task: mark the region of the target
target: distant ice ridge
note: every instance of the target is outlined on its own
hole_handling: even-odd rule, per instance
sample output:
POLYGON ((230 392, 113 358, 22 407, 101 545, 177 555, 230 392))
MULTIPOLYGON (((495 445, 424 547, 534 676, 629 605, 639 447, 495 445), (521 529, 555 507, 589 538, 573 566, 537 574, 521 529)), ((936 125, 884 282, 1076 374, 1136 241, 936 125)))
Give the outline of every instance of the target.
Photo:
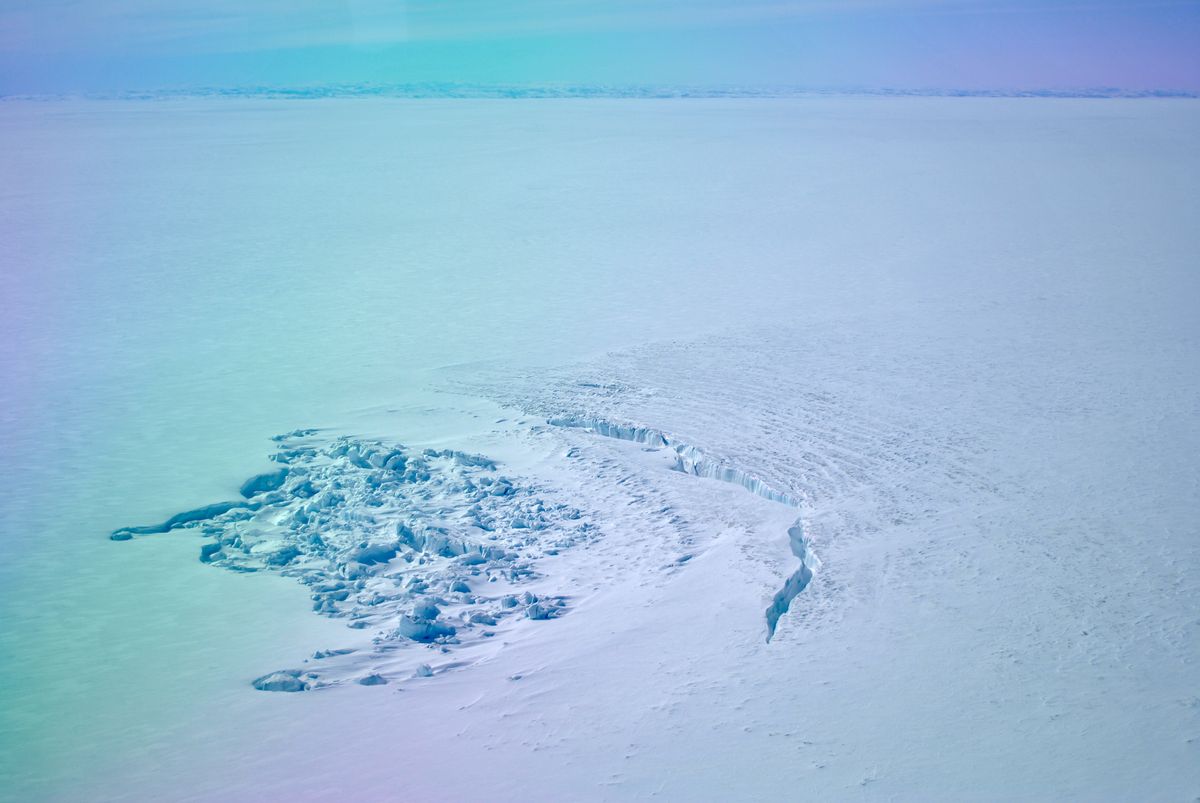
MULTIPOLYGON (((734 85, 699 86, 618 84, 492 84, 429 82, 407 83, 352 83, 288 86, 225 86, 87 93, 81 96, 92 99, 150 100, 215 97, 270 99, 389 98, 426 99, 436 98, 485 99, 628 98, 642 99, 795 98, 841 96, 922 97, 1130 98, 1195 98, 1197 92, 1177 89, 1128 89, 1109 87, 1090 87, 1070 89, 958 89, 873 87, 841 88, 823 88, 788 86, 734 85)), ((0 95, 0 100, 56 100, 80 95, 0 95)))
POLYGON ((424 647, 443 654, 489 639, 519 619, 549 620, 567 611, 566 596, 532 594, 520 586, 538 576, 534 564, 539 557, 566 549, 592 536, 592 527, 575 507, 551 501, 548 490, 523 485, 498 473, 496 462, 482 456, 449 450, 409 450, 402 446, 345 437, 323 440, 315 430, 300 430, 276 438, 278 449, 272 457, 282 468, 250 478, 241 487, 242 498, 211 504, 173 516, 161 524, 122 528, 110 535, 115 540, 188 529, 211 539, 200 548, 200 560, 238 572, 272 571, 295 578, 310 588, 314 612, 347 620, 351 629, 376 629, 371 648, 317 651, 312 658, 321 668, 281 670, 256 679, 255 688, 271 691, 300 691, 348 682, 384 686, 400 667, 403 678, 429 671, 424 647), (397 659, 398 651, 420 648, 408 662, 397 659))
MULTIPOLYGON (((549 417, 548 424, 552 426, 583 429, 607 437, 644 444, 653 448, 668 448, 674 451, 674 470, 693 475, 736 484, 765 499, 792 507, 800 507, 800 500, 789 494, 776 490, 755 475, 706 456, 698 447, 677 441, 659 430, 649 427, 617 423, 594 417, 568 417, 549 417)), ((774 596, 771 605, 766 609, 767 641, 773 637, 780 617, 789 610, 792 600, 806 588, 820 563, 804 538, 801 522, 798 518, 788 530, 790 548, 801 564, 774 596)))

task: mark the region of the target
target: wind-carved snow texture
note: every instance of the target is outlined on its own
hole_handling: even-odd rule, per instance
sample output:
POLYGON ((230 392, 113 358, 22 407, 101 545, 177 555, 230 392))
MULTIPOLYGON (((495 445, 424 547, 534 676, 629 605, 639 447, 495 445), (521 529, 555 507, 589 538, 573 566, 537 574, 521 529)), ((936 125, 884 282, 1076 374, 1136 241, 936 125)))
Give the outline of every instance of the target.
MULTIPOLYGON (((789 494, 781 492, 771 487, 755 475, 706 456, 703 451, 692 445, 679 442, 654 428, 619 424, 596 418, 559 417, 547 419, 551 426, 583 429, 606 437, 635 442, 654 448, 668 448, 674 451, 674 470, 700 477, 710 478, 739 485, 757 496, 792 507, 799 507, 800 500, 789 494)), ((804 539, 801 522, 798 518, 788 529, 790 549, 800 562, 799 567, 776 593, 765 613, 767 625, 767 642, 773 637, 779 620, 789 609, 792 602, 808 585, 819 562, 804 539)))
POLYGON ((368 648, 317 651, 311 659, 320 668, 280 670, 256 679, 253 686, 267 691, 301 691, 354 681, 364 685, 383 685, 400 670, 403 677, 430 675, 428 649, 440 655, 482 644, 519 620, 552 620, 567 611, 567 596, 522 593, 521 586, 536 577, 535 561, 591 538, 594 530, 574 507, 548 501, 549 491, 503 477, 489 458, 451 450, 410 450, 405 447, 344 437, 324 441, 315 430, 302 430, 276 437, 278 470, 250 478, 241 487, 242 499, 212 504, 176 515, 161 524, 119 529, 110 536, 115 540, 190 528, 212 540, 201 547, 199 560, 234 571, 271 571, 295 578, 310 588, 314 612, 347 620, 350 628, 377 630, 368 648), (399 651, 415 649, 410 661, 397 660, 399 651))

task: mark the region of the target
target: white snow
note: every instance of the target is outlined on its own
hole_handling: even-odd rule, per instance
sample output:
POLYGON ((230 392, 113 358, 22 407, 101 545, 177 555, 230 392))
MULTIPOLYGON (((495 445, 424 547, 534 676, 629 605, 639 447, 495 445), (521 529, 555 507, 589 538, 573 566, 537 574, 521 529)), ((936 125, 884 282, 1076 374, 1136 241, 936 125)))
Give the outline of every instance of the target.
POLYGON ((1200 796, 1199 574, 1200 273, 1200 102, 1184 99, 827 98, 749 99, 8 101, 0 104, 0 228, 4 242, 0 328, 0 622, 0 789, 15 799, 386 800, 1074 799, 1175 800, 1200 796))

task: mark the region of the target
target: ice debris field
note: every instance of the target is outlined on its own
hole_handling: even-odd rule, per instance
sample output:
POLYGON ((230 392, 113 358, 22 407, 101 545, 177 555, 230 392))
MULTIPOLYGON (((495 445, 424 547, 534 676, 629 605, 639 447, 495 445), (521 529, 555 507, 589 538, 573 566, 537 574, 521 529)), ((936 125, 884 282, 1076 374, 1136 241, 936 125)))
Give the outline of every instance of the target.
MULTIPOLYGON (((543 484, 503 475, 495 461, 481 455, 445 449, 408 450, 402 446, 326 435, 314 428, 276 436, 277 451, 270 458, 282 468, 248 478, 239 488, 241 499, 219 502, 176 514, 160 524, 123 527, 109 535, 114 542, 184 530, 203 537, 199 561, 237 572, 271 571, 295 579, 310 589, 314 613, 347 620, 348 628, 371 632, 370 645, 316 650, 303 668, 277 670, 252 680, 254 688, 265 691, 299 692, 352 682, 373 686, 466 666, 478 658, 480 644, 503 635, 514 619, 551 620, 567 612, 569 596, 528 591, 539 560, 603 536, 603 530, 561 499, 566 495, 543 484)), ((677 442, 657 429, 579 418, 551 418, 546 424, 671 451, 671 470, 737 485, 771 502, 798 508, 800 500, 769 487, 760 478, 708 457, 695 446, 677 442)), ((805 543, 799 519, 788 528, 789 544, 801 564, 773 597, 765 613, 767 641, 773 635, 779 619, 811 579, 818 561, 805 543)))

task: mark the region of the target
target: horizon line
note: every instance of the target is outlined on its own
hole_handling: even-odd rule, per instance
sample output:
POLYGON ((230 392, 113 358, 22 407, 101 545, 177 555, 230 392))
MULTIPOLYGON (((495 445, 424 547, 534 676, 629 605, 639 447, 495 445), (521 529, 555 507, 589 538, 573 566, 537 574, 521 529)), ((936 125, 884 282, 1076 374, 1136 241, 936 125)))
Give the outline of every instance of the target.
POLYGON ((241 85, 55 92, 51 93, 0 93, 1 101, 108 100, 161 100, 201 98, 298 99, 359 98, 432 99, 534 99, 607 98, 654 99, 795 98, 821 96, 1048 98, 1177 98, 1200 99, 1200 91, 1167 88, 1131 89, 1115 87, 1047 88, 1024 89, 998 88, 857 87, 836 88, 789 85, 735 85, 624 84, 555 82, 523 83, 424 82, 383 83, 377 82, 340 82, 325 84, 297 85, 241 85))

